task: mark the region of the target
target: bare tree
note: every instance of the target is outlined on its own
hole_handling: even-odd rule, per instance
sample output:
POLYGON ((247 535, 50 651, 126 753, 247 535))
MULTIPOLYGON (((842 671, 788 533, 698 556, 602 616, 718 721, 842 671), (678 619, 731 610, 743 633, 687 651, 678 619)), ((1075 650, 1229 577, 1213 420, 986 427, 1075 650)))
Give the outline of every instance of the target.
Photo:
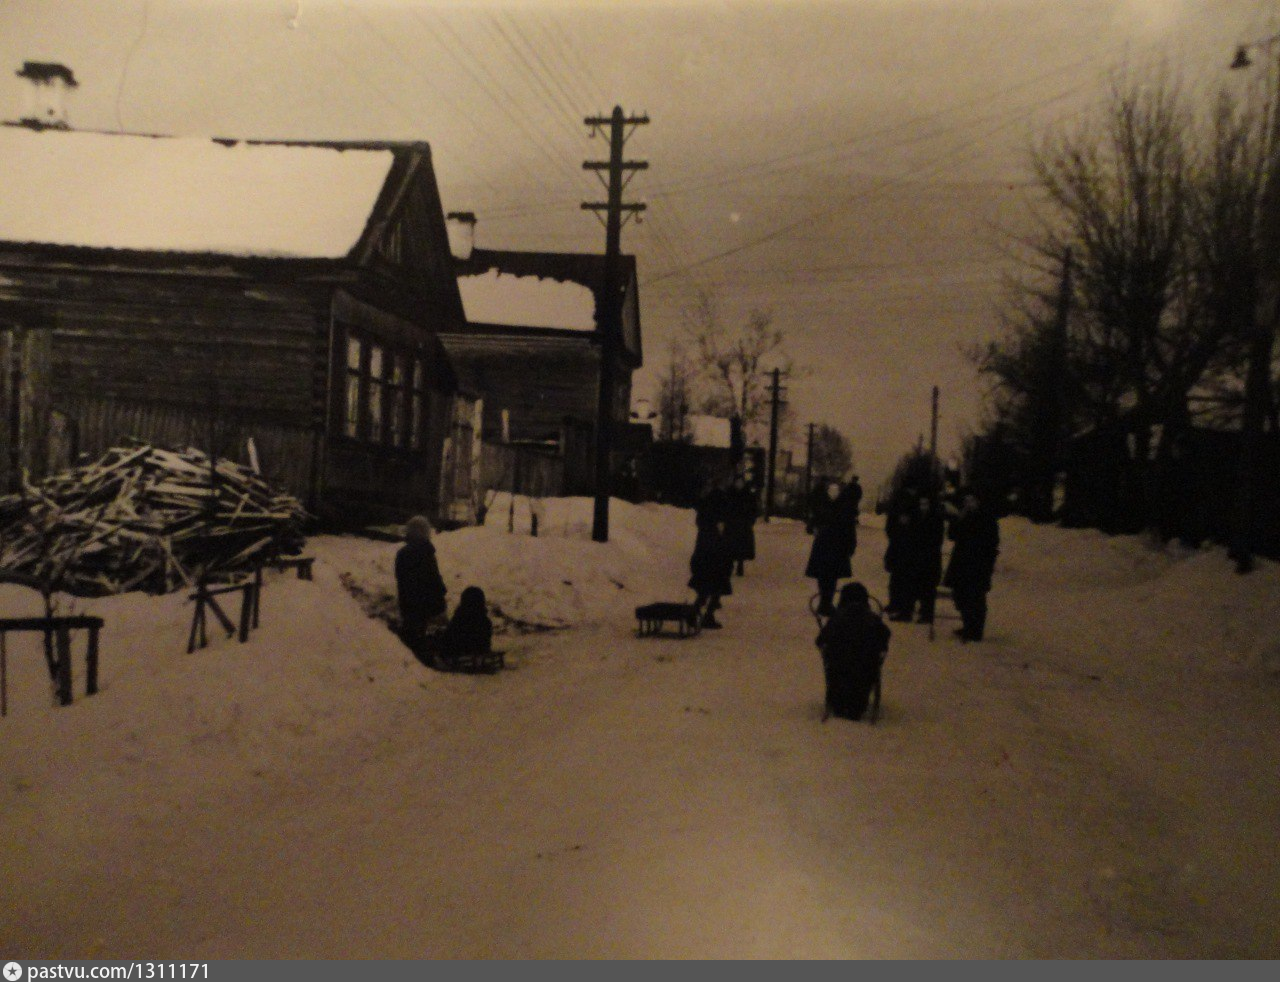
POLYGON ((686 315, 688 332, 692 342, 695 362, 705 383, 705 390, 701 404, 704 411, 740 418, 750 442, 759 442, 767 425, 770 398, 767 377, 771 368, 778 368, 785 374, 791 374, 791 363, 784 350, 784 333, 774 326, 772 312, 757 308, 750 311, 743 326, 735 331, 724 323, 715 296, 701 291, 686 315))
POLYGON ((1241 338, 1249 336, 1257 292, 1259 214, 1269 148, 1266 113, 1224 93, 1206 119, 1196 119, 1179 87, 1163 75, 1152 80, 1116 79, 1100 117, 1048 136, 1032 153, 1032 167, 1042 196, 1039 232, 1028 241, 1028 259, 1006 305, 1002 338, 973 354, 978 365, 994 382, 994 418, 1042 485, 1065 436, 1086 429, 1122 434, 1129 446, 1125 461, 1134 515, 1153 515, 1155 461, 1166 455, 1189 426, 1191 393, 1219 374, 1239 377, 1241 338))
POLYGON ((851 443, 846 436, 827 423, 817 424, 814 430, 812 445, 812 458, 810 465, 813 477, 824 477, 841 480, 853 469, 853 456, 851 443))
POLYGON ((659 381, 657 410, 659 422, 659 438, 664 441, 685 442, 691 438, 688 417, 696 405, 695 389, 697 369, 684 344, 677 340, 669 345, 667 371, 659 381))

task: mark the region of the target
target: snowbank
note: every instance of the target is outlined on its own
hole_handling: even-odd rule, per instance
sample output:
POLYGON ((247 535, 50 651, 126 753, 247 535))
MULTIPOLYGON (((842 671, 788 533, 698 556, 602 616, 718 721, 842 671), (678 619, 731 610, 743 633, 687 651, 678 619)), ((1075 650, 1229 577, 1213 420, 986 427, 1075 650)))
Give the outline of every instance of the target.
MULTIPOLYGON (((662 505, 611 501, 609 543, 592 542, 592 498, 530 499, 502 494, 496 498, 487 513, 485 525, 437 534, 434 538, 440 568, 448 586, 451 607, 465 587, 476 584, 484 590, 499 629, 512 626, 527 630, 564 628, 631 619, 636 605, 658 599, 687 599, 688 560, 696 536, 691 511, 662 505), (534 514, 538 516, 538 537, 530 535, 534 514)), ((312 540, 313 550, 343 572, 366 598, 366 605, 385 612, 395 609, 394 555, 399 545, 349 537, 312 540)))

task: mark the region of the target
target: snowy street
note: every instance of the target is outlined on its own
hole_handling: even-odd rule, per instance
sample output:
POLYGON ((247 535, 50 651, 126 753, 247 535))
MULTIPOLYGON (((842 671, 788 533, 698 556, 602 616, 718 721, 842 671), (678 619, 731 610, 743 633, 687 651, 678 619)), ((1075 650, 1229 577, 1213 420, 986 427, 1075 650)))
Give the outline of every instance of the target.
MULTIPOLYGON (((561 610, 570 629, 500 635, 510 666, 496 677, 445 675, 421 667, 341 586, 342 572, 372 593, 396 546, 362 539, 315 539, 316 580, 269 579, 261 629, 246 646, 221 638, 191 656, 182 651, 191 612, 179 596, 78 602, 106 617, 102 693, 51 709, 39 656, 10 640, 9 716, 0 722, 4 846, 0 856, 0 947, 11 958, 550 957, 1275 957, 1280 954, 1280 783, 1274 778, 1280 753, 1279 649, 1271 631, 1280 582, 1274 565, 1237 578, 1220 552, 1166 554, 1137 541, 1005 520, 987 643, 961 646, 943 618, 931 643, 925 626, 894 623, 879 724, 821 721, 822 680, 803 570, 809 537, 791 520, 756 525, 759 554, 724 605, 722 630, 690 639, 635 637, 635 604, 683 597, 691 512, 619 505, 609 546, 583 541, 511 535, 492 525, 438 536, 444 573, 480 584, 511 615, 538 624, 537 610, 561 610)), ((883 598, 883 533, 864 515, 854 573, 883 598)), ((2 587, 6 608, 32 602, 16 588, 2 587)))

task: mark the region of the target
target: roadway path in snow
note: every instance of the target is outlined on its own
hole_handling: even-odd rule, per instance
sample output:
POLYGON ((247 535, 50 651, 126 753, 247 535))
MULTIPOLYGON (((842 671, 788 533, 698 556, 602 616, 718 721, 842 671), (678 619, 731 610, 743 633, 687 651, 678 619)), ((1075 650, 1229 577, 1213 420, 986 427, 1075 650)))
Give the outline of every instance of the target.
MULTIPOLYGON (((1272 956, 1280 952, 1280 875, 1272 826, 1280 798, 1273 775, 1278 732, 1274 695, 1216 677, 1187 675, 1171 701, 1159 678, 1083 661, 1036 613, 1041 598, 1032 579, 996 587, 990 644, 960 646, 944 620, 931 644, 922 625, 896 625, 886 674, 884 715, 877 727, 821 718, 821 675, 807 603, 813 584, 800 577, 809 538, 792 522, 758 525, 759 553, 722 612, 725 629, 692 639, 637 639, 631 623, 525 638, 514 669, 494 678, 447 677, 370 715, 363 731, 318 735, 295 768, 200 797, 133 801, 134 814, 88 822, 81 841, 42 856, 12 886, 24 895, 20 926, 5 930, 15 956, 182 957, 1105 957, 1272 956)), ((865 528, 854 571, 883 597, 882 533, 865 528)))

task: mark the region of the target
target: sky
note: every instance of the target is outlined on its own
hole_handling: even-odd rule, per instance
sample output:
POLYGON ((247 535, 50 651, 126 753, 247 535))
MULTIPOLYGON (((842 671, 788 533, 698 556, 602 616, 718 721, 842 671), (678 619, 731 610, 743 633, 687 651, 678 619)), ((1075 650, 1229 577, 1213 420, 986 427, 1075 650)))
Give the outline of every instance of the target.
POLYGON ((627 158, 649 162, 627 188, 626 200, 646 203, 645 214, 623 228, 622 247, 638 257, 646 365, 635 377, 635 397, 651 395, 698 292, 713 294, 728 326, 744 323, 753 309, 771 310, 796 370, 787 383, 788 439, 799 449, 806 423, 828 423, 851 437, 857 469, 874 485, 930 427, 930 388, 940 387, 940 450, 949 455, 981 418, 981 385, 964 351, 995 333, 1003 279, 1011 270, 1007 241, 1025 222, 1029 195, 1027 151, 1034 138, 1096 109, 1110 71, 1168 65, 1193 88, 1234 83, 1226 70, 1237 44, 1265 39, 1280 28, 1277 0, 759 0, 750 3, 709 0, 518 0, 460 3, 439 0, 8 0, 0 9, 1 118, 16 118, 24 110, 24 83, 13 75, 25 60, 62 62, 80 83, 67 102, 73 128, 235 138, 424 140, 430 143, 446 209, 477 213, 476 245, 496 249, 603 252, 604 229, 580 204, 604 193, 582 162, 607 158, 607 144, 582 123, 617 106, 650 119, 629 136, 627 158))

